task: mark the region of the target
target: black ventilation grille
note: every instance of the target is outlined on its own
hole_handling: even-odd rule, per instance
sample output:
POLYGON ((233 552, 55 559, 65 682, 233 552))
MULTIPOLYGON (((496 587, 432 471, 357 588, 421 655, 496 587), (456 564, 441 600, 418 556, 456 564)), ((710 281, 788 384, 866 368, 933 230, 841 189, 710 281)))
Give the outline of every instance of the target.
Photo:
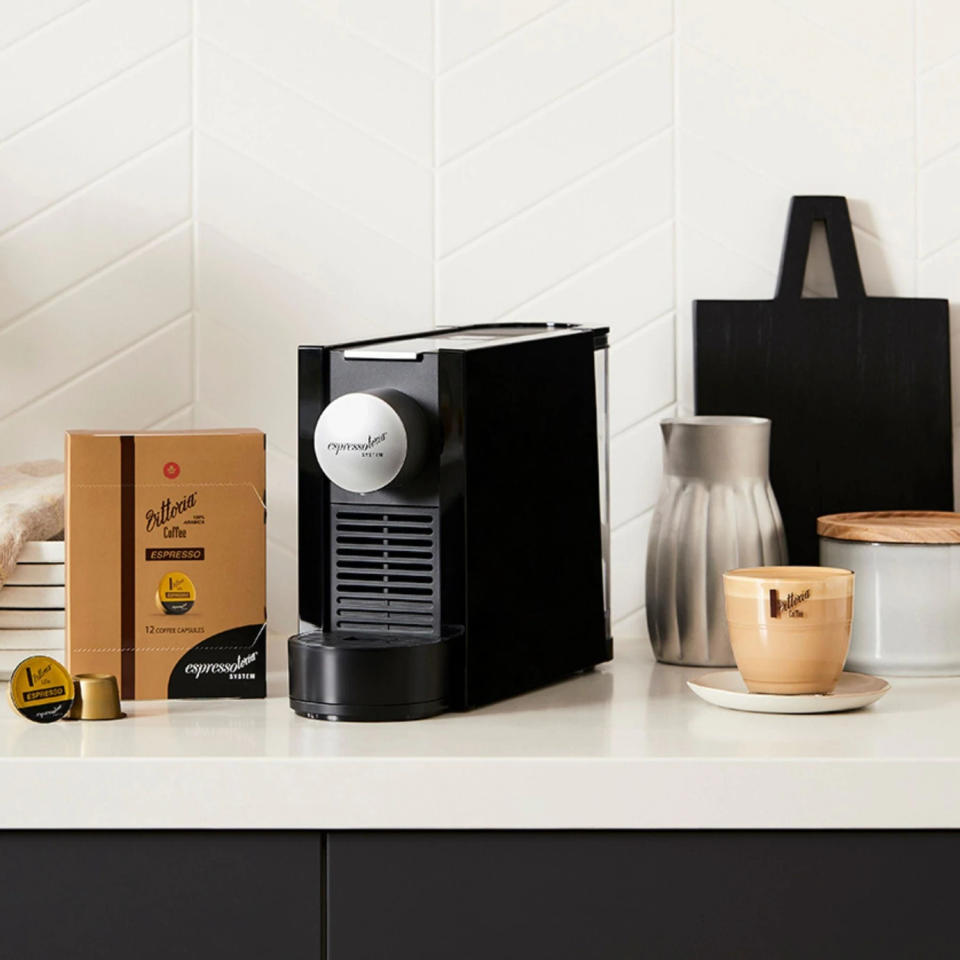
POLYGON ((333 557, 331 569, 331 617, 335 629, 392 634, 439 635, 439 577, 437 513, 436 509, 387 506, 334 505, 331 509, 331 542, 333 557))

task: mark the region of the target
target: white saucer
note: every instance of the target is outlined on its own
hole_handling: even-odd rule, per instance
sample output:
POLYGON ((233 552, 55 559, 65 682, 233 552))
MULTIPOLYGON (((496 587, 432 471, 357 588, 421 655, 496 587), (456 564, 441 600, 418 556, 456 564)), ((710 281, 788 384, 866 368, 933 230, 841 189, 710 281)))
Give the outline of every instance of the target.
POLYGON ((857 709, 873 703, 890 690, 890 684, 882 678, 851 672, 842 673, 835 689, 829 694, 754 694, 749 692, 738 670, 732 669, 709 673, 687 682, 688 687, 703 700, 724 708, 754 712, 792 714, 829 713, 857 709))

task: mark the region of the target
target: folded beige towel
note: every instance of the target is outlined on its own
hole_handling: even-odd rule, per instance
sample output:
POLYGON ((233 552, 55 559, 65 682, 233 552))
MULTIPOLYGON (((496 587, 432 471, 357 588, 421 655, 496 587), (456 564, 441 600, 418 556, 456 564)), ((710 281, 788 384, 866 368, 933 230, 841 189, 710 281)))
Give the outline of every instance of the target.
POLYGON ((64 530, 64 482, 63 463, 54 459, 21 463, 0 468, 0 588, 9 576, 25 544, 33 540, 47 540, 57 538, 64 530))

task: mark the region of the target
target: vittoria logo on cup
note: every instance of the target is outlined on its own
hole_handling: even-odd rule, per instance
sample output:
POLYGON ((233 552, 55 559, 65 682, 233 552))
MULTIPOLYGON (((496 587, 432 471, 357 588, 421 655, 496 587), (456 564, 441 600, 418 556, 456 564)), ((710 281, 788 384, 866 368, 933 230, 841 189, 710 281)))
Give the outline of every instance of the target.
POLYGON ((386 441, 387 436, 387 432, 385 431, 377 435, 373 436, 368 435, 367 441, 337 442, 333 441, 327 444, 327 449, 333 452, 336 457, 342 452, 358 452, 363 456, 383 456, 382 452, 370 452, 377 446, 386 441))
POLYGON ((169 479, 176 479, 180 473, 180 467, 178 463, 174 461, 167 461, 163 467, 163 475, 169 479))
POLYGON ((772 617, 779 618, 784 615, 796 618, 804 618, 804 612, 797 607, 811 597, 811 590, 807 589, 798 593, 791 592, 781 599, 776 589, 770 589, 770 613, 772 617))

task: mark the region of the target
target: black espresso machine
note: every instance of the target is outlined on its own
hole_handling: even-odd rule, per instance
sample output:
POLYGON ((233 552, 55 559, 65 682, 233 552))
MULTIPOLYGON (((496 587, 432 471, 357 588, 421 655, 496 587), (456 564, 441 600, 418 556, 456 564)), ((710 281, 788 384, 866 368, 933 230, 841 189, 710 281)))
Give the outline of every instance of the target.
POLYGON ((301 633, 289 639, 290 702, 296 713, 313 718, 345 720, 401 720, 472 708, 564 678, 610 659, 607 432, 606 427, 607 329, 570 325, 508 324, 435 329, 421 334, 299 350, 299 604, 301 633))

